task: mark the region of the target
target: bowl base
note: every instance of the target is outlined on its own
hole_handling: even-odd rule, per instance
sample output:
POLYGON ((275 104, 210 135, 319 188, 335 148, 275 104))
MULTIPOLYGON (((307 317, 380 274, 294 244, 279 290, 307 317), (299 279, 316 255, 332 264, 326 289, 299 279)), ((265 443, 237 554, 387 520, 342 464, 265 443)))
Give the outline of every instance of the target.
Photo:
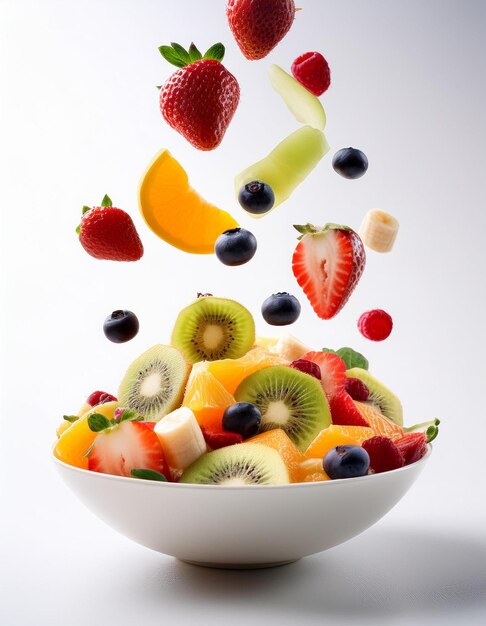
POLYGON ((293 559, 284 561, 265 563, 245 563, 241 564, 235 563, 222 563, 202 562, 183 559, 178 559, 181 561, 188 564, 203 567, 219 569, 234 569, 232 570, 260 569, 278 567, 293 563, 301 559, 293 559))

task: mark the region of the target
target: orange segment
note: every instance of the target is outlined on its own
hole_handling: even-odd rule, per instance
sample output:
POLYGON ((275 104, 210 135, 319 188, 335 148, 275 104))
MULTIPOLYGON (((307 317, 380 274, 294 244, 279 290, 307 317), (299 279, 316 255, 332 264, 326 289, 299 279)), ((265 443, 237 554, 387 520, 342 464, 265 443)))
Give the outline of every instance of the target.
POLYGON ((304 453, 307 458, 323 458, 332 447, 343 445, 361 445, 362 442, 374 436, 374 432, 371 428, 355 426, 344 426, 332 425, 327 428, 323 429, 310 445, 304 453))
POLYGON ((149 228, 163 240, 186 252, 204 254, 213 253, 215 241, 221 233, 238 225, 231 215, 206 201, 189 185, 188 176, 177 160, 173 158, 168 150, 163 150, 156 157, 143 176, 139 188, 139 204, 142 215, 149 228))
POLYGON ((235 403, 235 399, 215 377, 208 370, 208 362, 200 362, 193 366, 187 385, 183 401, 183 406, 190 408, 193 412, 200 426, 204 427, 213 432, 220 432, 222 429, 222 417, 225 409, 235 403))
POLYGON ((282 429, 274 429, 257 435, 247 440, 249 442, 258 443, 273 448, 278 451, 287 467, 290 475, 291 482, 299 482, 301 473, 299 468, 301 463, 305 460, 305 457, 288 436, 282 429))
POLYGON ((396 441, 404 435, 404 430, 396 424, 383 415, 377 408, 370 404, 358 401, 354 401, 356 406, 361 414, 373 430, 373 436, 384 436, 396 441))
POLYGON ((322 459, 312 458, 305 460, 299 465, 297 475, 298 482, 318 482, 328 480, 330 479, 326 472, 323 470, 322 459))
POLYGON ((269 353, 263 348, 259 347, 255 347, 242 357, 238 359, 226 359, 213 361, 208 364, 208 371, 212 373, 224 386, 233 395, 241 381, 253 373, 263 368, 275 365, 284 365, 288 362, 278 355, 269 353))
POLYGON ((94 413, 99 413, 111 420, 114 416, 115 409, 119 406, 118 402, 109 402, 94 407, 67 428, 61 435, 54 447, 53 453, 60 460, 68 464, 88 470, 88 458, 84 456, 88 449, 92 444, 98 433, 91 431, 88 425, 88 416, 94 413))

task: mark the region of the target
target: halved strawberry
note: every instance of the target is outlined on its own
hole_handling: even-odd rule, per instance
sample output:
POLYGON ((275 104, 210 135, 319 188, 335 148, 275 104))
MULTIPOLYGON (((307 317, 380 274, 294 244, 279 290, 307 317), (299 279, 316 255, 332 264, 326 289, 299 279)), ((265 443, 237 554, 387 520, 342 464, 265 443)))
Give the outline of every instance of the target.
POLYGON ((345 387, 346 381, 346 363, 336 354, 313 351, 304 354, 301 359, 310 361, 319 365, 321 372, 321 384, 328 398, 332 397, 338 392, 345 387))
POLYGON ((88 464, 89 470, 104 473, 122 476, 131 476, 131 469, 148 469, 162 473, 166 478, 170 477, 169 468, 166 462, 162 448, 157 436, 148 423, 128 420, 99 432, 90 451, 88 464))
POLYGON ((404 458, 405 465, 413 463, 421 459, 427 453, 427 435, 422 432, 418 432, 414 433, 409 433, 394 442, 402 454, 404 458))
POLYGON ((242 435, 236 432, 224 431, 214 432, 210 431, 203 427, 201 427, 202 432, 205 440, 208 446, 213 450, 232 445, 242 443, 243 439, 242 435))
POLYGON ((369 427, 369 424, 357 408, 350 395, 343 389, 334 395, 330 400, 330 406, 332 422, 335 425, 349 426, 347 425, 369 427))
POLYGON ((307 224, 300 226, 294 226, 301 234, 299 243, 294 251, 292 265, 294 274, 316 313, 322 319, 329 319, 333 317, 343 308, 357 284, 364 270, 366 259, 365 250, 359 235, 346 225, 327 224, 321 228, 307 224))
POLYGON ((403 455, 395 443, 386 437, 379 436, 375 436, 363 442, 362 447, 367 451, 370 458, 370 469, 377 473, 393 470, 404 466, 405 460, 403 455))

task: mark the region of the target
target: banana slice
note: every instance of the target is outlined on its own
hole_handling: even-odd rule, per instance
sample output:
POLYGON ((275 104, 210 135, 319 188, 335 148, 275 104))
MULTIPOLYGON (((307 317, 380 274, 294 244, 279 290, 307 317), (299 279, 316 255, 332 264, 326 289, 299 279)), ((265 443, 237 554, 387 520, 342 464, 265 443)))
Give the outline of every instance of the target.
POLYGON ((207 447, 200 427, 191 409, 187 407, 181 407, 162 418, 156 425, 154 429, 163 449, 167 461, 170 467, 179 470, 184 470, 202 455, 206 452, 207 447))
POLYGON ((268 351, 275 353, 288 360, 293 361, 298 359, 306 353, 313 350, 288 333, 284 333, 279 339, 275 345, 270 347, 268 351))
POLYGON ((360 227, 359 234, 364 244, 375 251, 384 253, 388 252, 392 249, 399 227, 398 221, 391 215, 379 209, 372 209, 366 214, 360 227))

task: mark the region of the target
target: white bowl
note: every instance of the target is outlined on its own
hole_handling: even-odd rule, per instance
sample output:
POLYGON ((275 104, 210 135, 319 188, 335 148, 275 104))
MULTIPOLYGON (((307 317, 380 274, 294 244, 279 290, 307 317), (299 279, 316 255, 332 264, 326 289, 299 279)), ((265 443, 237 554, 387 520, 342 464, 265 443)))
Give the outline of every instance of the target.
POLYGON ((430 445, 429 451, 420 461, 396 470, 358 478, 274 486, 222 486, 167 483, 122 477, 82 470, 54 459, 60 475, 78 498, 100 518, 120 533, 149 548, 198 565, 232 568, 250 568, 282 565, 335 546, 361 533, 380 519, 402 498, 422 471, 431 452, 430 445))

